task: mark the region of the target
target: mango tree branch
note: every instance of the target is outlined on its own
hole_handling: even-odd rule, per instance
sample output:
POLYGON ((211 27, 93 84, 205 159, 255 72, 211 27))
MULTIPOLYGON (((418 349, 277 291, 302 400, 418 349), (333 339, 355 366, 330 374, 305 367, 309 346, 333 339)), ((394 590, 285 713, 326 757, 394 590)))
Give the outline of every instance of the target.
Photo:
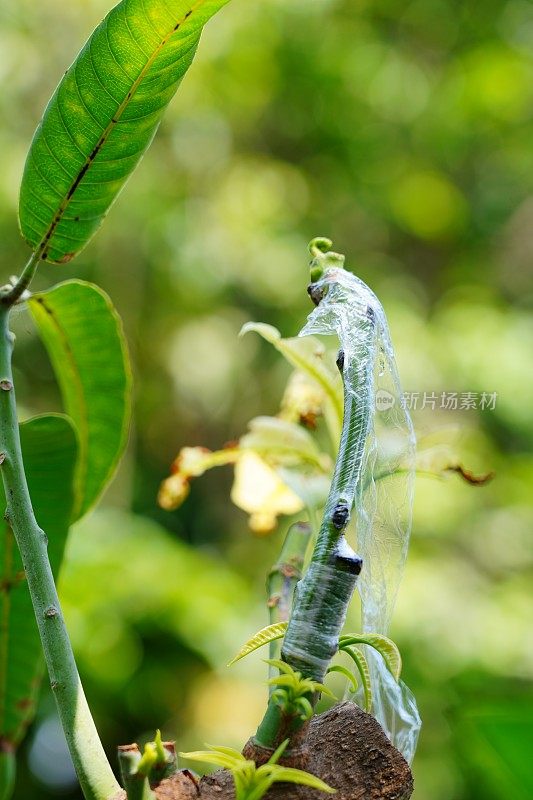
MULTIPOLYGON (((330 661, 338 649, 339 637, 361 568, 362 562, 347 543, 345 533, 362 469, 365 444, 372 418, 372 381, 373 361, 369 358, 361 358, 357 364, 345 364, 344 354, 341 349, 337 363, 344 380, 344 417, 338 456, 323 519, 310 565, 306 575, 296 588, 293 610, 282 648, 282 659, 305 677, 322 683, 330 661), (350 386, 346 381, 345 372, 348 367, 351 371, 350 386)), ((311 274, 314 282, 309 288, 309 294, 317 306, 323 298, 319 280, 330 267, 342 269, 343 257, 329 252, 322 254, 332 243, 327 240, 315 240, 312 244, 311 274)), ((278 746, 280 735, 287 735, 283 714, 272 696, 265 714, 254 739, 259 746, 270 748, 278 746)), ((362 353, 372 352, 372 342, 374 338, 374 319, 371 313, 360 318, 358 333, 362 353)), ((307 723, 301 720, 292 726, 293 744, 300 736, 297 731, 307 723)), ((319 697, 315 694, 308 698, 313 707, 319 697)))
POLYGON ((0 306, 0 466, 7 502, 6 517, 12 529, 20 550, 50 678, 61 721, 80 784, 86 800, 109 800, 120 790, 103 749, 83 691, 60 605, 47 553, 47 537, 36 521, 30 498, 23 464, 11 364, 14 337, 9 328, 9 314, 11 305, 19 298, 31 278, 31 262, 10 294, 3 296, 0 306))

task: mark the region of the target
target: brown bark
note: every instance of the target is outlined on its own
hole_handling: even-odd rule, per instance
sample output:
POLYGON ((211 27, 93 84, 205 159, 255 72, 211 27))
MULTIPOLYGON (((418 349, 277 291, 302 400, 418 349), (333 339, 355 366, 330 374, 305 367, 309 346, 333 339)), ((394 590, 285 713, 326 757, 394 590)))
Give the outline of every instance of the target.
MULTIPOLYGON (((402 756, 391 744, 376 720, 353 704, 345 702, 312 719, 307 738, 308 755, 305 768, 338 790, 334 800, 409 800, 413 790, 413 779, 409 766, 402 756)), ((190 778, 180 773, 165 781, 154 791, 159 800, 235 800, 232 776, 227 771, 220 771, 201 779, 198 789, 190 778)), ((328 795, 312 789, 286 784, 276 784, 265 796, 265 800, 324 800, 328 795)), ((247 744, 247 755, 252 752, 247 744)))

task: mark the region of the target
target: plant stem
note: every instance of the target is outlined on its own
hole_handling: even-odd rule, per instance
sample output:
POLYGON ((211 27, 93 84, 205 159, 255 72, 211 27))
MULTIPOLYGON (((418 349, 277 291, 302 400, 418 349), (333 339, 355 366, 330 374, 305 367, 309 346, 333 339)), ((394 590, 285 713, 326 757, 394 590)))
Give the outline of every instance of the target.
POLYGON ((34 276, 39 263, 41 259, 41 253, 38 251, 34 251, 24 268, 21 276, 14 285, 8 285, 4 290, 0 296, 0 302, 5 306, 9 308, 17 302, 29 286, 34 276))
POLYGON ((16 776, 16 763, 14 749, 10 743, 4 742, 0 742, 0 800, 10 800, 14 791, 16 776))
MULTIPOLYGON (((267 589, 270 624, 288 621, 291 612, 295 587, 301 577, 305 555, 311 535, 311 527, 308 523, 298 522, 291 526, 288 531, 277 562, 272 568, 267 579, 267 589)), ((279 659, 281 654, 281 640, 275 640, 270 643, 270 659, 279 659)), ((277 672, 276 667, 270 666, 269 677, 273 677, 277 672)), ((271 687, 272 692, 275 687, 271 687)))
MULTIPOLYGON (((364 357, 356 366, 357 392, 345 386, 343 424, 338 456, 322 522, 309 568, 304 578, 297 584, 293 610, 281 650, 283 660, 304 676, 322 683, 330 661, 338 649, 339 637, 362 563, 346 541, 345 534, 362 469, 365 444, 371 421, 372 405, 372 379, 373 361, 364 357)), ((256 733, 255 740, 261 746, 272 748, 278 745, 282 734, 283 720, 279 708, 271 698, 265 716, 256 733)), ((370 347, 374 334, 373 321, 370 317, 361 321, 363 340, 370 347)), ((341 350, 337 364, 344 378, 344 355, 341 350)), ((318 695, 308 697, 313 707, 318 700, 318 695)))
POLYGON ((10 307, 21 295, 28 284, 36 264, 30 261, 21 278, 9 295, 4 295, 0 304, 0 456, 2 477, 7 501, 6 515, 20 550, 50 678, 64 732, 82 790, 86 800, 109 800, 120 790, 103 749, 83 691, 60 605, 47 553, 47 538, 35 519, 23 465, 11 364, 14 337, 9 328, 10 307))
POLYGON ((138 768, 141 761, 141 756, 137 744, 118 747, 118 759, 122 778, 128 800, 156 800, 156 796, 151 789, 148 776, 138 772, 138 768))

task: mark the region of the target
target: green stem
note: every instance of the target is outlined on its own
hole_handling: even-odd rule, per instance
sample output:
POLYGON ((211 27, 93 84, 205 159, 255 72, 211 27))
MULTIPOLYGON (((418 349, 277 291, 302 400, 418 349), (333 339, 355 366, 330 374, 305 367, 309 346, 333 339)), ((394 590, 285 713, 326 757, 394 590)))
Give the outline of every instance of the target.
MULTIPOLYGON (((267 579, 267 589, 270 624, 289 621, 295 588, 301 577, 305 554, 308 547, 311 535, 311 527, 308 523, 298 522, 289 528, 277 562, 272 568, 267 579)), ((270 645, 269 659, 279 659, 281 654, 281 640, 274 640, 270 645)), ((272 665, 269 670, 269 677, 273 677, 278 672, 272 665)))
POLYGON ((29 286, 34 276, 39 263, 41 259, 41 253, 35 250, 32 254, 24 269, 20 278, 13 285, 9 284, 2 289, 0 296, 0 303, 9 308, 18 301, 29 286))
MULTIPOLYGON (((352 387, 344 389, 344 414, 340 445, 329 495, 310 566, 304 578, 297 584, 293 610, 281 650, 283 660, 304 676, 322 683, 329 663, 337 651, 340 634, 362 564, 346 541, 345 534, 362 470, 366 439, 371 421, 372 405, 371 393, 373 364, 372 359, 362 358, 361 363, 356 365, 357 385, 357 396, 352 387)), ((276 747, 280 740, 282 719, 279 710, 272 698, 255 737, 257 743, 265 747, 276 747)), ((363 341, 362 354, 367 344, 369 352, 374 335, 372 316, 360 322, 363 341)), ((319 242, 312 265, 312 276, 320 277, 317 266, 323 246, 330 246, 329 240, 314 240, 319 242)), ((341 350, 337 364, 343 376, 346 368, 354 365, 344 365, 344 355, 341 350)), ((333 253, 325 253, 324 264, 341 257, 333 253)), ((319 697, 315 695, 308 698, 312 705, 316 705, 319 697)), ((312 284, 310 294, 314 294, 312 284)))
POLYGON ((10 743, 4 742, 0 742, 0 800, 11 800, 14 791, 16 776, 16 760, 13 747, 10 743))
POLYGON ((9 328, 10 306, 19 298, 31 279, 30 262, 16 286, 9 295, 4 295, 0 304, 0 456, 2 477, 7 503, 6 515, 20 550, 50 678, 63 728, 85 800, 108 800, 116 795, 120 788, 114 776, 103 749, 83 691, 60 605, 47 553, 47 538, 35 519, 24 470, 20 441, 11 363, 14 337, 9 328))
POLYGON ((122 778, 127 797, 127 800, 156 800, 156 795, 151 789, 148 776, 137 770, 141 761, 141 756, 137 744, 123 746, 118 748, 118 759, 122 778))

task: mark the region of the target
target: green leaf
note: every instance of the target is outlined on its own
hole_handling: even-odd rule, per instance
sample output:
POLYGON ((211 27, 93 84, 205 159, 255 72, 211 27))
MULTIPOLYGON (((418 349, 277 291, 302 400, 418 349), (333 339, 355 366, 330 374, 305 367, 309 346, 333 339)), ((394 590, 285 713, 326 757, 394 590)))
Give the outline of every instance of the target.
POLYGON ((182 758, 223 767, 231 771, 234 780, 236 791, 236 797, 248 800, 260 800, 274 782, 288 782, 306 786, 330 793, 337 791, 331 788, 320 779, 309 773, 300 770, 282 766, 277 764, 277 760, 281 757, 289 741, 285 740, 272 755, 267 763, 257 768, 253 761, 246 760, 242 754, 232 748, 222 747, 213 747, 208 751, 197 751, 178 754, 182 758))
POLYGON ((268 761, 268 765, 273 765, 277 764, 279 760, 285 751, 291 739, 285 739, 278 747, 270 757, 268 761))
MULTIPOLYGON (((270 659, 265 659, 265 663, 276 668, 283 674, 290 675, 294 676, 297 675, 301 678, 301 673, 296 673, 294 669, 286 662, 281 659, 272 659, 268 658, 270 659)), ((284 625, 288 628, 288 622, 281 623, 275 623, 278 625, 284 625)))
POLYGON ((212 746, 208 744, 206 745, 209 747, 215 752, 221 753, 233 757, 237 762, 241 762, 246 760, 242 753, 238 751, 234 748, 223 746, 212 746))
POLYGON ((160 729, 157 729, 156 734, 154 740, 154 744, 156 752, 158 764, 165 764, 168 759, 168 755, 163 745, 160 729))
POLYGON ((259 631, 244 644, 234 658, 227 664, 230 666, 262 646, 276 640, 284 637, 288 626, 288 622, 280 622, 267 626, 259 631))
POLYGON ((61 389, 65 410, 75 423, 78 432, 80 455, 76 472, 76 501, 73 519, 78 519, 94 504, 113 475, 126 443, 130 417, 130 400, 131 378, 128 354, 120 320, 107 295, 95 285, 77 280, 71 280, 58 285, 48 292, 33 295, 29 301, 29 307, 40 335, 47 349, 61 389))
POLYGON ((334 665, 329 667, 326 674, 335 673, 339 673, 343 675, 348 681, 351 685, 351 691, 353 692, 357 691, 358 683, 353 673, 347 668, 342 665, 334 665))
POLYGON ((294 705, 301 710, 300 717, 303 720, 307 720, 311 719, 314 713, 313 707, 309 701, 306 697, 299 697, 294 700, 294 705))
MULTIPOLYGON (((0 631, 0 738, 14 746, 18 744, 34 714, 37 693, 42 671, 42 651, 30 597, 19 552, 9 525, 4 520, 0 527, 0 552, 2 620, 0 631)), ((26 473, 37 521, 48 536, 48 551, 53 572, 57 574, 62 558, 74 501, 73 480, 77 451, 76 435, 73 426, 66 416, 51 414, 33 418, 20 426, 21 441, 26 473)), ((5 507, 5 497, 0 483, 0 508, 5 507)))
MULTIPOLYGON (((179 754, 180 758, 214 765, 231 770, 236 768, 240 762, 236 756, 231 755, 221 752, 221 748, 213 748, 212 750, 206 751, 180 752, 179 754)), ((242 756, 240 758, 244 760, 242 756)))
POLYGON ((229 0, 122 0, 95 30, 77 58, 65 74, 50 101, 34 136, 26 163, 21 187, 19 213, 22 235, 43 260, 66 262, 75 256, 87 243, 100 225, 108 210, 150 144, 165 110, 193 59, 203 26, 229 0))
POLYGON ((291 675, 285 674, 283 675, 279 675, 268 679, 267 684, 272 685, 283 687, 283 686, 290 687, 295 687, 295 678, 291 675))
MULTIPOLYGON (((467 789, 471 790, 471 796, 478 796, 488 800, 530 800, 533 796, 533 771, 531 767, 531 743, 533 739, 533 697, 528 685, 518 681, 514 683, 507 678, 499 680, 492 674, 482 676, 491 685, 490 697, 483 688, 474 689, 469 685, 453 685, 457 695, 457 707, 451 711, 454 746, 457 751, 467 789)), ((479 676, 476 680, 476 686, 483 687, 484 683, 478 683, 479 676)))
MULTIPOLYGON (((275 782, 287 782, 312 788, 331 794, 335 794, 337 790, 331 787, 319 778, 307 772, 293 768, 275 765, 275 772, 273 776, 275 782)), ((260 767, 258 771, 259 773, 263 767, 260 767)))
POLYGON ((372 706, 372 691, 370 673, 368 662, 362 651, 355 647, 345 645, 340 648, 350 656, 354 662, 360 674, 365 698, 365 710, 370 713, 372 706))
POLYGON ((347 645, 356 644, 365 644, 377 650, 382 656, 387 667, 397 682, 400 677, 402 666, 401 656, 398 648, 394 642, 386 636, 375 633, 361 633, 355 634, 342 635, 340 638, 339 648, 342 649, 347 645))

